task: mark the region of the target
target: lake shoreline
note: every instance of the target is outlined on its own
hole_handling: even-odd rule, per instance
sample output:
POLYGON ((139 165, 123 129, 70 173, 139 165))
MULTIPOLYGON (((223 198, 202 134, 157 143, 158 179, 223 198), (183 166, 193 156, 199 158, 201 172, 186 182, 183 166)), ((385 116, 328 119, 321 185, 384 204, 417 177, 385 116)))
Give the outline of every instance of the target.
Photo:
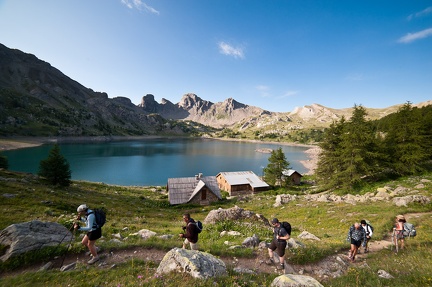
MULTIPOLYGON (((85 136, 81 137, 6 137, 0 138, 0 151, 17 149, 35 147, 45 144, 64 143, 84 143, 101 142, 122 141, 146 139, 169 138, 190 138, 188 137, 160 136, 85 136)), ((317 166, 318 159, 321 149, 316 145, 271 141, 266 141, 243 139, 212 138, 209 137, 202 137, 202 139, 208 139, 225 141, 240 142, 265 143, 274 145, 295 146, 309 147, 305 152, 308 156, 308 160, 299 161, 308 171, 305 175, 309 175, 313 174, 317 166)))

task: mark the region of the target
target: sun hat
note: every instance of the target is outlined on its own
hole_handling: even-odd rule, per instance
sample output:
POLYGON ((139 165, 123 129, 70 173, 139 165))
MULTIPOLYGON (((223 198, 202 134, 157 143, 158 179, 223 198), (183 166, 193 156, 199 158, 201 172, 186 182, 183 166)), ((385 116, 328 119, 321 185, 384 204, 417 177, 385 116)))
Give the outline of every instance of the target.
POLYGON ((405 221, 405 217, 402 215, 397 215, 396 218, 398 221, 402 221, 400 220, 405 221))
POLYGON ((85 205, 87 204, 83 204, 81 205, 77 208, 77 212, 81 212, 86 210, 89 208, 85 205))

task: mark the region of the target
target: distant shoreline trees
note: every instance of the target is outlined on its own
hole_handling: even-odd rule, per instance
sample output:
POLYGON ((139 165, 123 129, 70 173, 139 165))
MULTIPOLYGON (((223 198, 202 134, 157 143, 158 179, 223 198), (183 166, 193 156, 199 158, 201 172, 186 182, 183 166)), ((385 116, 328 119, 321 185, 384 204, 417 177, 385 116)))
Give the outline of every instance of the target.
POLYGON ((345 188, 354 189, 361 186, 368 181, 392 175, 401 176, 418 174, 426 170, 432 158, 432 106, 421 108, 413 108, 409 101, 395 113, 375 121, 368 121, 366 110, 361 106, 355 106, 351 117, 348 121, 344 118, 332 123, 325 131, 323 139, 319 145, 322 150, 315 173, 319 183, 328 188, 345 188))

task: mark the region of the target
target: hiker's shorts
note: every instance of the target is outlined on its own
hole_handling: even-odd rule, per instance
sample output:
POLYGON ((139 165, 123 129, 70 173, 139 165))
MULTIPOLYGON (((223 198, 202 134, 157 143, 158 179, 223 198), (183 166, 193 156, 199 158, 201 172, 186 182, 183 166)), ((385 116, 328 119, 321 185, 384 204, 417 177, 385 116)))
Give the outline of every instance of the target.
POLYGON ((93 241, 98 239, 101 238, 102 235, 101 228, 97 228, 96 230, 91 231, 87 233, 87 235, 90 241, 93 241))
POLYGON ((358 249, 361 245, 362 241, 363 240, 355 240, 351 238, 351 244, 355 245, 358 249))
POLYGON ((399 239, 404 239, 405 237, 403 233, 403 230, 396 230, 396 238, 399 239))
POLYGON ((279 241, 273 240, 268 248, 273 251, 277 250, 276 251, 276 252, 280 257, 284 256, 286 247, 287 246, 287 242, 285 240, 283 241, 279 241))

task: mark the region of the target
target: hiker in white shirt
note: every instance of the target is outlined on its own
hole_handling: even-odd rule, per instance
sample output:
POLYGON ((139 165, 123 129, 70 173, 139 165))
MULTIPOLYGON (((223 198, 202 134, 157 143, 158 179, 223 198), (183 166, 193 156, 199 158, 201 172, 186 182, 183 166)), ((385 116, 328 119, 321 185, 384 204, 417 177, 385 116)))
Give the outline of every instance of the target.
POLYGON ((361 220, 361 224, 364 229, 366 233, 366 238, 364 242, 363 243, 364 251, 366 254, 369 250, 368 249, 368 244, 373 234, 373 231, 369 224, 367 224, 366 220, 361 220))

